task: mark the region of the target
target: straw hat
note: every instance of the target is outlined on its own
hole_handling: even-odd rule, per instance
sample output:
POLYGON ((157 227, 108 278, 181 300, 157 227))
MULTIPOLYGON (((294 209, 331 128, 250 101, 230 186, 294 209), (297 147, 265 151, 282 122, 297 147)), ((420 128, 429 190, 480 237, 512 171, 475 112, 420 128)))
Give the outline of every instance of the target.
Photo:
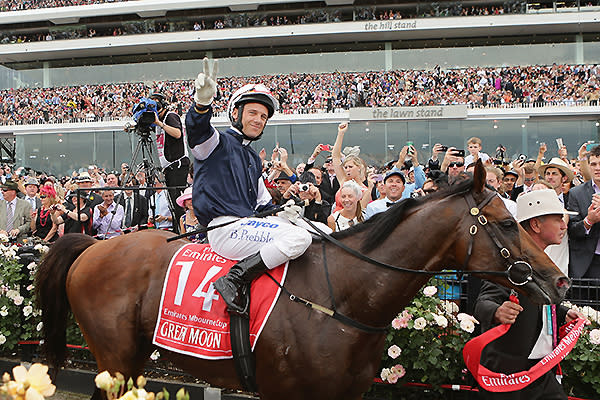
POLYGON ((568 178, 571 182, 575 177, 573 172, 565 162, 561 159, 557 157, 553 157, 548 164, 541 165, 538 170, 541 175, 545 175, 546 169, 552 167, 560 169, 568 178))

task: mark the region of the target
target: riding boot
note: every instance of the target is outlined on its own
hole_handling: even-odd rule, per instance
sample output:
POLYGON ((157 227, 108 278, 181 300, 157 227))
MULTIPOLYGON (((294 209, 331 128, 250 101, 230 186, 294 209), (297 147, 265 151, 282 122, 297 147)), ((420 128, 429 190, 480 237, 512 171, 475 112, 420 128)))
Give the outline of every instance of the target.
POLYGON ((252 281, 263 273, 268 270, 261 257, 259 252, 240 261, 233 266, 227 274, 214 282, 214 287, 219 293, 227 305, 228 311, 243 315, 247 314, 249 304, 246 300, 246 294, 252 281))

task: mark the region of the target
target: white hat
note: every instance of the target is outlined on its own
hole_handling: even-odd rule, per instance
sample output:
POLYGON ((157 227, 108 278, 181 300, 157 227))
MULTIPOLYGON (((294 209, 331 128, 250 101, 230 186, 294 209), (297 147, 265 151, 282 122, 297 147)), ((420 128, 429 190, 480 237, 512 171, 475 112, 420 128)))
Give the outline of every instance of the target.
POLYGON ((557 157, 553 157, 548 164, 541 165, 538 169, 538 172, 542 175, 544 175, 547 168, 551 168, 552 167, 560 169, 568 178, 571 182, 575 177, 573 172, 565 162, 561 159, 557 157))
POLYGON ((565 210, 555 191, 551 189, 543 189, 541 190, 536 190, 520 195, 517 199, 517 221, 520 222, 536 217, 546 215, 565 215, 563 214, 577 215, 578 213, 565 210))

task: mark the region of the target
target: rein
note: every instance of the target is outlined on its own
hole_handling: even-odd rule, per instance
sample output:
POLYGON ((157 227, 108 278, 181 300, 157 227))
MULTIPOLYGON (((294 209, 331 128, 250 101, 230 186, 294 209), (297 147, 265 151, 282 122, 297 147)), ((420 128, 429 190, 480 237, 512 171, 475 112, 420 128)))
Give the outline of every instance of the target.
MULTIPOLYGON (((472 274, 479 274, 505 276, 514 285, 521 286, 531 281, 533 272, 532 267, 523 260, 514 260, 510 252, 501 242, 489 225, 485 216, 479 212, 497 195, 493 191, 482 201, 477 205, 470 191, 465 198, 475 222, 469 229, 470 239, 467 252, 462 270, 457 270, 461 274, 465 275, 472 274), (483 227, 499 250, 501 255, 508 263, 507 271, 466 271, 472 252, 475 236, 478 231, 478 224, 483 227), (528 269, 522 282, 515 281, 511 276, 511 271, 514 266, 524 264, 528 269)), ((327 264, 325 242, 323 242, 323 263, 330 297, 332 301, 331 309, 314 303, 306 299, 296 296, 290 292, 268 273, 267 274, 289 297, 289 299, 321 312, 345 324, 369 333, 380 333, 386 331, 387 327, 376 327, 364 324, 337 312, 333 290, 330 280, 327 264)), ((320 229, 307 218, 301 218, 324 239, 359 259, 376 266, 396 271, 424 275, 455 275, 457 271, 437 271, 417 270, 396 266, 376 260, 351 248, 320 229)))

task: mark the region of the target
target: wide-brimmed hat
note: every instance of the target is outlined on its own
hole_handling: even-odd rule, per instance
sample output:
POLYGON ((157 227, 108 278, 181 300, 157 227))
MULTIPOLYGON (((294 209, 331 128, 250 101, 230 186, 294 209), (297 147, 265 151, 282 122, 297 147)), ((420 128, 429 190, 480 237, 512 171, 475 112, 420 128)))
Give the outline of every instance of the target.
POLYGON ((557 157, 553 157, 548 164, 541 165, 538 170, 541 175, 545 175, 546 169, 551 167, 560 169, 568 178, 571 182, 575 177, 573 172, 565 162, 561 159, 557 157))
POLYGON ((547 215, 552 215, 556 214, 561 215, 567 214, 574 215, 578 213, 565 210, 563 205, 558 198, 558 196, 554 190, 550 189, 543 189, 541 190, 536 190, 520 195, 517 199, 517 221, 520 222, 536 217, 547 215))
POLYGON ((189 199, 192 199, 192 187, 189 187, 184 190, 184 191, 176 200, 176 202, 179 206, 183 208, 184 206, 184 202, 189 199))
POLYGON ((8 180, 0 186, 2 189, 19 191, 19 188, 17 183, 11 180, 8 180))

